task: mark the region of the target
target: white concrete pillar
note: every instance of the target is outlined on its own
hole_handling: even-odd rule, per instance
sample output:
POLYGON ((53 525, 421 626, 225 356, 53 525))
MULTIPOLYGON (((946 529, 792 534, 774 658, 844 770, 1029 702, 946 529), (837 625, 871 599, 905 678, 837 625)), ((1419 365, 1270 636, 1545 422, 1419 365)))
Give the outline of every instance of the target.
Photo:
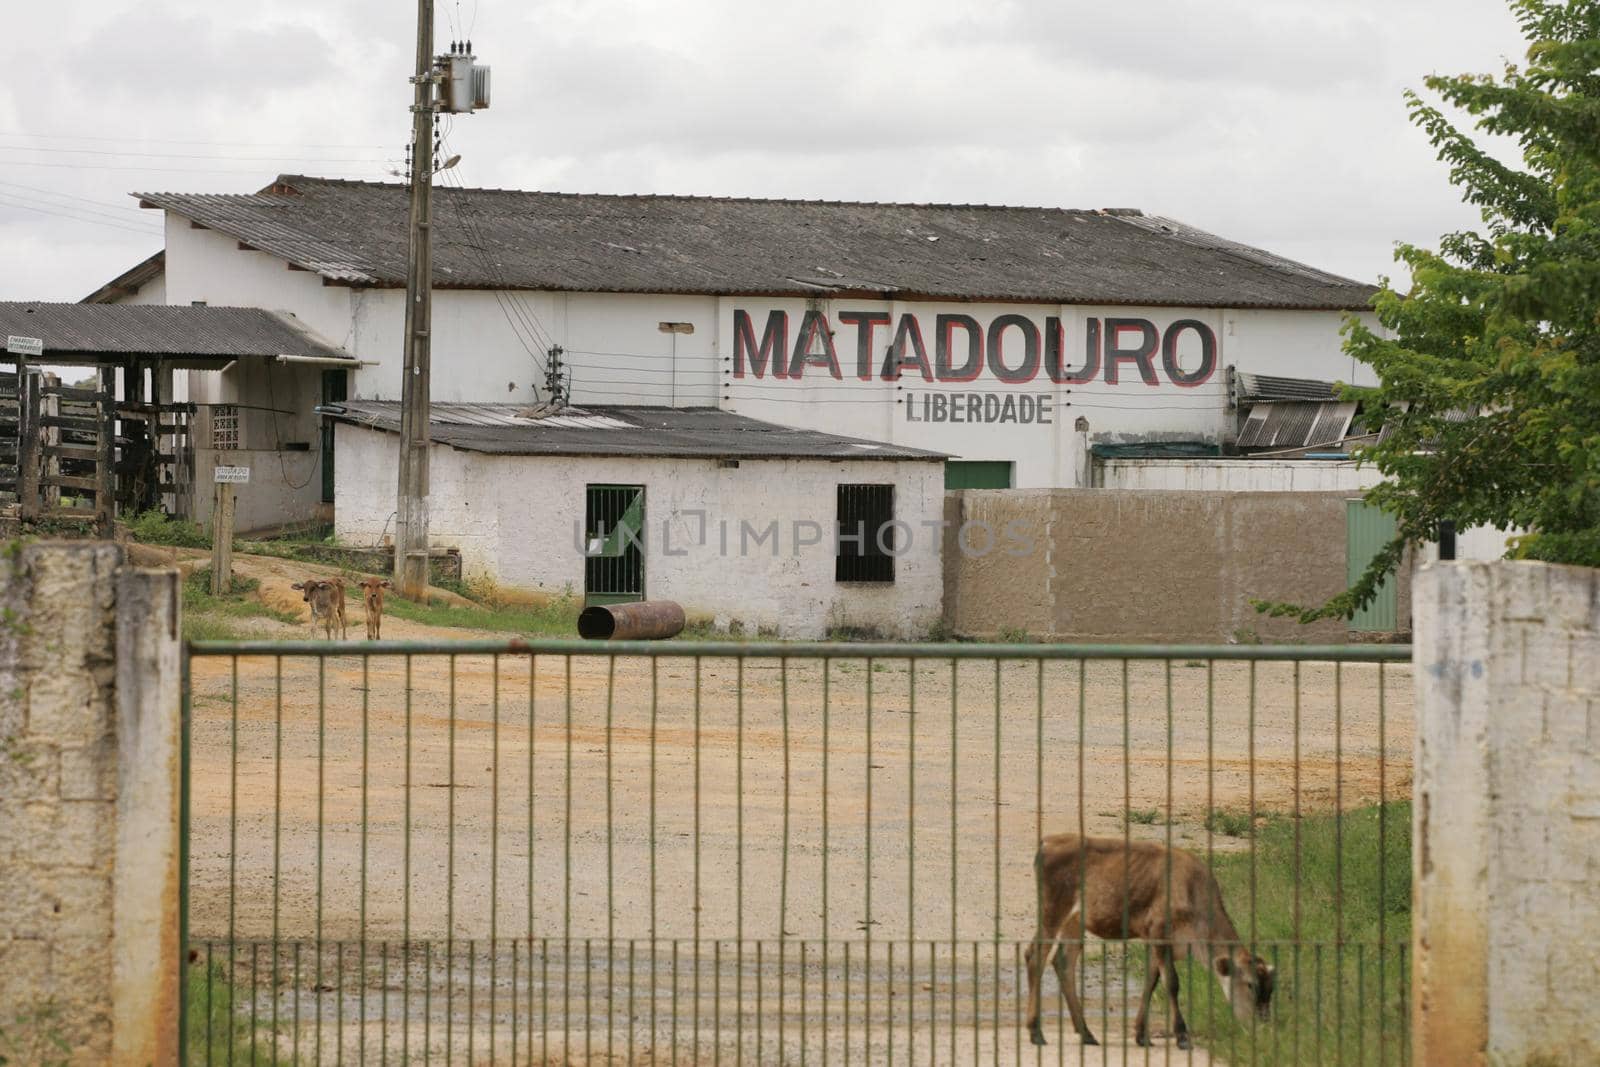
POLYGON ((1594 1005, 1600 978, 1600 570, 1511 562, 1460 562, 1429 565, 1418 574, 1414 590, 1417 706, 1414 827, 1414 1059, 1419 1067, 1600 1063, 1600 1012, 1594 1005))
POLYGON ((0 562, 0 930, 0 1020, 13 1046, 45 1053, 65 1047, 72 1064, 175 1064, 178 1008, 178 825, 181 739, 178 666, 178 587, 176 573, 126 570, 117 545, 89 542, 12 544, 0 562))

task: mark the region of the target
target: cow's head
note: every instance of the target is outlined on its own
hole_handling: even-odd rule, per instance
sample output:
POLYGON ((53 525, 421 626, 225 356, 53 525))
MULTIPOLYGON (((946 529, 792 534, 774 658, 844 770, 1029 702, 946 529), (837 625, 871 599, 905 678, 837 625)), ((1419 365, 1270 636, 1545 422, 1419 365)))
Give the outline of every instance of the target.
POLYGON ((326 579, 307 579, 305 582, 291 584, 291 588, 302 592, 303 601, 311 606, 313 615, 324 614, 329 609, 336 586, 335 580, 326 579))
POLYGON ((367 578, 360 581, 359 584, 367 598, 371 598, 378 594, 381 589, 392 588, 392 582, 386 579, 376 578, 367 578))

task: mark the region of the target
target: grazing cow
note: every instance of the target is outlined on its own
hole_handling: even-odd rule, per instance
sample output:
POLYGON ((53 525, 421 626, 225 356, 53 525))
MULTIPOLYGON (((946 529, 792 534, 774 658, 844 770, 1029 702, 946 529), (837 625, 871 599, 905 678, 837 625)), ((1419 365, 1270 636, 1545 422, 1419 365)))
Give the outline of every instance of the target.
POLYGON ((1027 1023, 1033 1045, 1046 1044, 1040 1024, 1040 984, 1045 963, 1051 958, 1076 1031, 1085 1045, 1098 1044, 1086 1023, 1073 975, 1085 932, 1107 940, 1142 940, 1150 946, 1149 968, 1135 1025, 1136 1043, 1149 1045, 1147 1019, 1150 997, 1164 975, 1178 1048, 1188 1048, 1191 1040, 1179 1007, 1175 959, 1181 955, 1205 960, 1221 984, 1237 1018, 1247 1026, 1252 1017, 1267 1020, 1275 969, 1243 947, 1224 905, 1220 888, 1208 866, 1194 855, 1158 844, 1062 834, 1044 838, 1035 858, 1039 924, 1026 956, 1028 971, 1027 1023))
POLYGON ((334 627, 338 628, 341 640, 346 636, 345 599, 345 590, 343 578, 309 579, 302 583, 295 583, 290 588, 302 591, 303 599, 310 609, 312 633, 316 633, 318 626, 322 627, 328 639, 332 639, 334 627))
POLYGON ((391 581, 378 578, 365 578, 359 584, 363 591, 366 623, 366 636, 368 640, 379 640, 384 599, 383 589, 392 587, 391 581))

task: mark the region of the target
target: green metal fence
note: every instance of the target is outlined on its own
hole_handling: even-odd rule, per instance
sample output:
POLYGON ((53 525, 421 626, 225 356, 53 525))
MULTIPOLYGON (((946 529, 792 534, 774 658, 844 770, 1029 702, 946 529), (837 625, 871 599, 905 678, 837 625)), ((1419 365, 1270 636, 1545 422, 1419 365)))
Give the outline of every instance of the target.
MULTIPOLYGON (((447 643, 195 643, 186 659, 185 1060, 196 1063, 1124 1063, 1406 1063, 1411 687, 1407 647, 1165 647, 508 641, 447 643), (1045 974, 1043 1048, 1030 1044, 1023 1022, 1038 906, 1032 861, 1041 838, 1058 832, 1182 850, 1211 865, 1243 948, 1276 968, 1270 1017, 1236 1021, 1207 945, 1175 970, 1194 1047, 1179 1048, 1165 994, 1154 998, 1148 1047, 1133 1044, 1147 970, 1166 944, 1087 937, 1071 974, 1045 974), (1080 1042, 1056 992, 1058 976, 1076 984, 1099 1049, 1080 1042)), ((1134 934, 1139 888, 1096 881, 1077 890, 1112 892, 1134 934)), ((1155 898, 1168 937, 1181 921, 1167 892, 1155 898)))

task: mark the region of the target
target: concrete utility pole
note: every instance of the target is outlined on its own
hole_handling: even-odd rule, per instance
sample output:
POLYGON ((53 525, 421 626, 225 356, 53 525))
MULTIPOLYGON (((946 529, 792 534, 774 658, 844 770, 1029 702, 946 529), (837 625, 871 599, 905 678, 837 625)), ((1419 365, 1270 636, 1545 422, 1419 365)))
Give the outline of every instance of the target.
POLYGON ((418 23, 413 121, 413 147, 410 175, 410 223, 401 420, 401 440, 396 532, 395 573, 400 595, 417 600, 424 594, 429 578, 428 494, 429 490, 431 277, 431 187, 433 175, 433 125, 435 105, 433 42, 434 0, 418 0, 418 23))

